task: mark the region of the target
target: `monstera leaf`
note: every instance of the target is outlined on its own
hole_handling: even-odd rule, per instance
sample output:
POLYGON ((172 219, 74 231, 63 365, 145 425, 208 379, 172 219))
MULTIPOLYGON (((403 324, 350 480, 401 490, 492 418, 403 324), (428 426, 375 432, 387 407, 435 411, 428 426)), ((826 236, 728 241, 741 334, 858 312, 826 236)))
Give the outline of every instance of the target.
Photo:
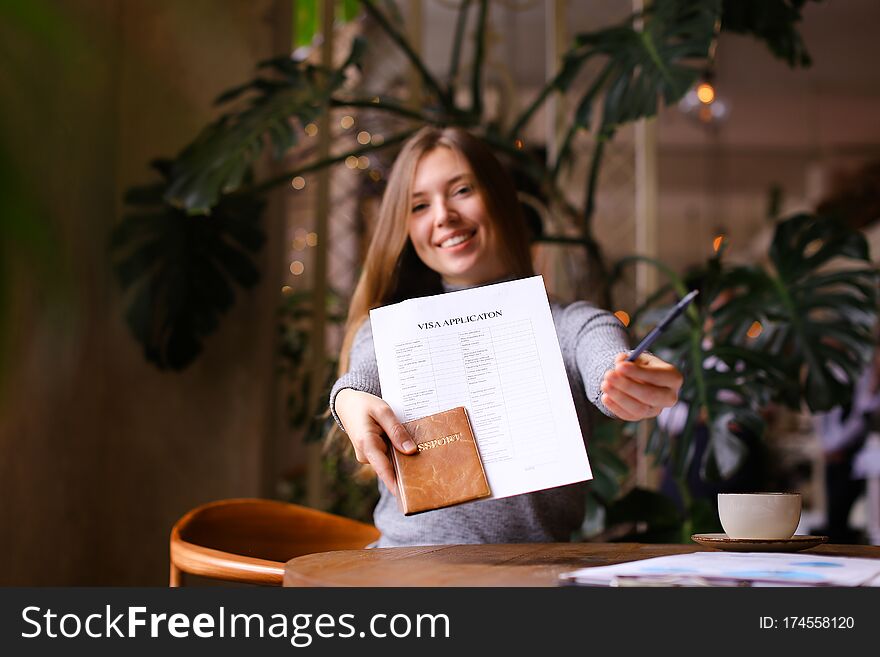
POLYGON ((743 34, 750 34, 765 42, 775 56, 785 60, 789 66, 810 66, 811 60, 803 40, 795 27, 802 19, 801 15, 802 9, 808 0, 729 0, 724 3, 722 24, 725 31, 743 34))
MULTIPOLYGON (((657 113, 659 96, 669 105, 682 97, 702 72, 693 63, 707 57, 721 9, 720 0, 661 0, 653 3, 644 15, 644 28, 639 31, 628 25, 576 36, 575 42, 590 54, 601 54, 608 57, 606 91, 600 132, 606 133, 620 124, 657 113)), ((590 127, 585 120, 582 127, 590 127)), ((578 120, 585 118, 579 113, 578 120)))
POLYGON ((719 328, 730 332, 741 344, 747 323, 760 321, 762 332, 756 343, 757 349, 780 360, 797 390, 797 394, 784 396, 779 399, 793 407, 802 398, 813 412, 849 403, 853 385, 871 356, 876 343, 873 332, 877 311, 877 270, 870 265, 867 243, 863 235, 834 220, 802 213, 777 225, 769 253, 775 272, 755 267, 735 269, 728 277, 728 284, 737 296, 718 313, 719 328))
POLYGON ((578 100, 574 118, 560 151, 559 162, 567 160, 574 134, 581 129, 590 129, 596 100, 604 92, 599 134, 603 138, 610 138, 619 125, 644 117, 656 115, 660 98, 668 105, 680 99, 693 84, 704 68, 721 12, 721 0, 657 0, 642 14, 643 30, 636 29, 632 16, 624 24, 576 36, 574 48, 565 55, 560 73, 551 83, 551 87, 565 93, 587 61, 597 57, 605 58, 601 70, 578 100))
MULTIPOLYGON (((110 236, 115 272, 123 290, 134 289, 126 314, 126 320, 133 334, 142 345, 146 359, 163 369, 183 369, 201 352, 203 339, 216 329, 219 318, 233 304, 235 284, 248 289, 258 281, 259 274, 252 257, 262 246, 265 237, 259 225, 262 202, 246 196, 226 196, 215 206, 210 216, 189 214, 164 202, 165 183, 131 189, 125 199, 133 209, 110 236)), ((161 161, 153 164, 164 176, 168 176, 170 163, 161 161)))
MULTIPOLYGON (((877 314, 877 273, 870 265, 865 237, 832 220, 805 214, 779 222, 769 253, 772 271, 759 266, 726 267, 718 253, 697 276, 702 282, 698 305, 676 321, 654 348, 658 355, 680 367, 686 379, 679 396, 687 411, 683 429, 670 436, 659 424, 653 428, 648 448, 679 475, 686 472, 693 454, 692 435, 697 423, 706 423, 710 440, 700 468, 705 479, 727 478, 737 471, 747 452, 742 435, 762 436, 764 423, 761 412, 771 400, 798 409, 803 401, 814 411, 849 403, 853 386, 875 347, 872 330, 877 314)), ((669 308, 640 309, 635 315, 644 329, 657 322, 669 308)), ((680 295, 686 291, 684 284, 673 272, 661 266, 680 295)))
POLYGON ((659 96, 668 104, 680 99, 703 70, 697 66, 706 61, 721 13, 721 0, 655 0, 642 14, 629 17, 620 25, 576 36, 574 47, 564 54, 561 69, 542 91, 534 102, 514 124, 510 135, 516 136, 546 98, 553 92, 567 93, 586 63, 595 58, 604 57, 603 67, 578 102, 574 128, 589 128, 595 99, 603 91, 606 95, 602 122, 603 132, 610 132, 617 124, 656 114, 659 96), (644 27, 638 30, 634 24, 638 17, 644 27))
POLYGON ((261 69, 273 71, 274 77, 261 77, 226 92, 217 99, 217 104, 224 104, 238 99, 246 94, 251 95, 250 105, 242 111, 226 113, 211 124, 176 158, 171 169, 171 183, 164 194, 167 201, 192 213, 206 213, 215 205, 222 194, 237 190, 250 171, 253 163, 263 151, 267 141, 271 143, 275 157, 279 158, 297 143, 297 132, 292 121, 296 119, 303 125, 313 121, 324 108, 330 97, 345 81, 345 69, 359 61, 363 50, 363 40, 355 39, 349 57, 339 69, 331 71, 285 57, 273 59, 261 64, 261 69))

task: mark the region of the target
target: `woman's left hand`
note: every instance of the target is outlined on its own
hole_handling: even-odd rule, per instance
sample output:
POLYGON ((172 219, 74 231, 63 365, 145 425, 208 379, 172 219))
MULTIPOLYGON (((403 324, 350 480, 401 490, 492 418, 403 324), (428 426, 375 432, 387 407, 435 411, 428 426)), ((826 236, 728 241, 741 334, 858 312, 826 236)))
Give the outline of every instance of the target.
POLYGON ((651 354, 643 353, 633 362, 627 362, 628 353, 620 353, 615 360, 615 367, 606 372, 601 385, 602 395, 601 399, 605 406, 620 419, 634 421, 655 417, 665 408, 672 406, 677 402, 679 390, 683 382, 683 377, 676 367, 651 354))

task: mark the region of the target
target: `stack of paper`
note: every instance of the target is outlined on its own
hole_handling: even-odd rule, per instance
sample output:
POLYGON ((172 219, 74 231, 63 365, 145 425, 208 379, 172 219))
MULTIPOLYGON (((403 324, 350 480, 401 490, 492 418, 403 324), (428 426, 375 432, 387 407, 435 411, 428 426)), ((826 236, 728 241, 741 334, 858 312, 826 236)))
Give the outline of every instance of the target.
POLYGON ((560 583, 593 586, 657 585, 671 586, 880 586, 880 560, 874 559, 824 556, 819 554, 695 552, 647 559, 606 566, 585 568, 560 575, 560 583))
POLYGON ((406 422, 461 406, 467 409, 493 498, 501 498, 592 479, 592 475, 542 277, 535 277, 409 300, 370 311, 382 396, 402 422, 406 422))

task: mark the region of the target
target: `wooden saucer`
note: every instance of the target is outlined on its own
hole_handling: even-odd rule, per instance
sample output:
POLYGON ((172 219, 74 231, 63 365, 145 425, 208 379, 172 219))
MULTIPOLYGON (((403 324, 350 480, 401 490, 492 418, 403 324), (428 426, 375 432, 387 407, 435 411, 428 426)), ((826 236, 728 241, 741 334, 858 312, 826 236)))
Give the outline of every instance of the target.
POLYGON ((733 539, 722 533, 711 533, 707 534, 693 534, 690 539, 701 545, 718 549, 730 551, 753 552, 795 552, 812 548, 828 541, 828 536, 800 535, 795 535, 788 539, 733 539))

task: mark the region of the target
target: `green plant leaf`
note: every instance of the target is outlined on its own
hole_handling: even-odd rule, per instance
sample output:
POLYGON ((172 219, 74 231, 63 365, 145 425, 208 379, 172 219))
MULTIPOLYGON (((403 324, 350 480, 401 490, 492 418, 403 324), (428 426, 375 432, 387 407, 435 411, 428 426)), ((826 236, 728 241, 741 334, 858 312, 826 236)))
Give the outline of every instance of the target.
MULTIPOLYGON (((264 236, 259 224, 263 202, 254 198, 240 196, 222 198, 210 216, 189 214, 164 202, 162 185, 150 185, 128 191, 126 200, 131 210, 111 234, 110 243, 116 277, 123 290, 130 292, 131 297, 126 314, 126 321, 135 338, 141 343, 147 359, 161 369, 184 369, 201 352, 204 339, 216 329, 220 318, 234 303, 234 287, 251 288, 260 277, 252 256, 262 247, 264 236)), ((168 162, 158 162, 153 165, 166 177, 169 169, 168 162)))
POLYGON ((619 492, 620 487, 616 477, 603 468, 599 467, 598 468, 594 462, 593 467, 593 479, 591 483, 592 490, 601 500, 613 500, 619 492))
POLYGON ((574 47, 562 55, 562 65, 559 71, 515 122, 509 133, 511 139, 517 137, 552 93, 568 93, 586 64, 594 58, 602 58, 604 62, 600 71, 575 102, 576 108, 575 116, 561 147, 557 171, 570 153, 571 141, 578 130, 591 128, 595 102, 604 94, 603 111, 598 132, 600 138, 612 136, 618 125, 657 113, 659 97, 667 104, 673 103, 682 97, 703 70, 721 13, 721 0, 656 0, 639 16, 633 15, 618 25, 575 36, 574 47), (643 29, 637 30, 634 23, 641 17, 643 29))
POLYGON ((597 413, 589 440, 588 453, 594 477, 589 490, 603 505, 611 502, 618 497, 624 480, 629 471, 629 465, 617 455, 623 445, 633 437, 634 425, 611 420, 597 413))
MULTIPOLYGON (((688 408, 685 430, 678 436, 668 436, 658 425, 652 429, 647 448, 678 477, 688 470, 692 453, 692 432, 698 421, 707 422, 710 443, 700 466, 703 479, 725 479, 734 474, 746 455, 743 434, 761 438, 765 425, 759 412, 773 400, 797 409, 804 401, 814 411, 848 403, 855 383, 875 347, 873 328, 877 313, 877 274, 874 268, 864 266, 869 257, 864 237, 837 222, 812 215, 798 215, 779 223, 769 252, 775 272, 756 266, 725 267, 715 256, 696 275, 702 282, 698 308, 691 306, 687 316, 675 321, 653 348, 660 357, 677 365, 686 378, 678 397, 688 408)), ((636 330, 646 331, 670 309, 644 306, 634 312, 636 330)), ((660 263, 655 263, 680 293, 681 282, 660 263)), ((621 265, 650 259, 629 257, 614 270, 619 274, 621 265)))
POLYGON ((870 263, 867 243, 863 235, 834 220, 802 213, 778 224, 769 252, 776 272, 767 276, 769 284, 761 285, 760 294, 752 303, 760 304, 765 315, 773 320, 765 329, 765 341, 777 355, 785 358, 789 371, 796 373, 804 401, 812 411, 826 410, 836 405, 849 403, 853 386, 874 348, 873 329, 877 313, 877 272, 875 268, 851 265, 870 263))
POLYGON ((784 60, 792 67, 807 67, 811 65, 811 59, 796 26, 802 19, 801 12, 807 0, 726 0, 723 6, 722 24, 725 31, 752 35, 764 42, 774 55, 784 60))
MULTIPOLYGON (((674 103, 682 97, 701 73, 702 67, 694 64, 707 58, 721 11, 720 0, 697 1, 693 0, 656 0, 643 14, 643 30, 636 30, 631 19, 623 25, 575 36, 576 51, 584 60, 600 54, 608 58, 607 70, 603 72, 605 97, 599 133, 605 135, 610 134, 621 124, 656 114, 660 97, 667 104, 674 103)), ((577 119, 583 128, 589 128, 590 108, 596 89, 590 88, 579 105, 577 119)))
POLYGON ((178 155, 171 167, 171 182, 165 193, 165 200, 192 213, 208 213, 223 194, 238 190, 250 173, 253 162, 261 155, 267 143, 272 145, 274 157, 278 159, 298 142, 298 131, 306 124, 314 120, 329 101, 331 94, 342 86, 347 68, 358 63, 363 53, 364 41, 355 38, 349 57, 339 69, 327 70, 285 56, 262 62, 259 68, 270 73, 273 77, 260 77, 227 91, 216 100, 222 105, 247 98, 249 103, 246 109, 229 111, 205 128, 194 141, 178 155), (300 127, 293 125, 295 119, 300 127))

